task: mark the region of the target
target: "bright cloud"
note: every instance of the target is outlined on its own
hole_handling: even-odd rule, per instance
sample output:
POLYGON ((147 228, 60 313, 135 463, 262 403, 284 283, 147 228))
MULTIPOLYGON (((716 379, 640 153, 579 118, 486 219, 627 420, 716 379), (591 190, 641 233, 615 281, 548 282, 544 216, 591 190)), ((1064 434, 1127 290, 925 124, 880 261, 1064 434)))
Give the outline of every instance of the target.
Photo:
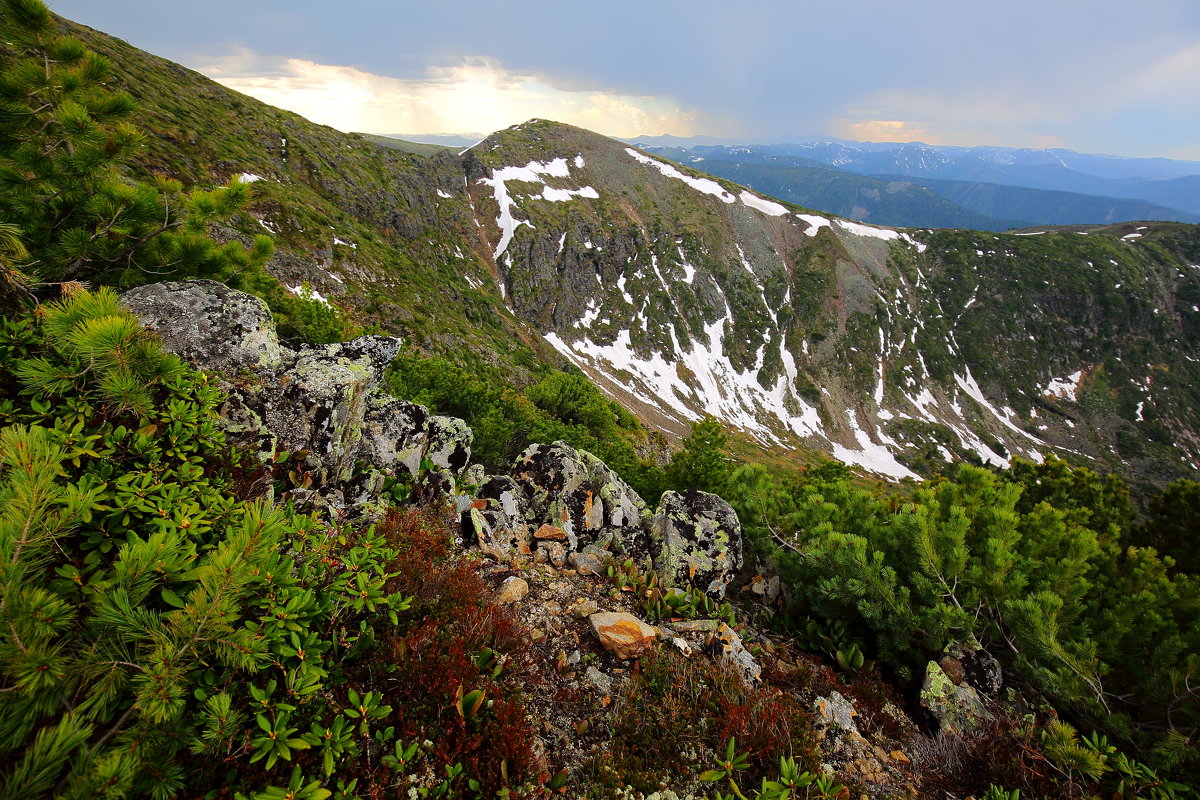
POLYGON ((419 79, 398 79, 343 66, 329 65, 301 59, 265 59, 243 49, 196 65, 198 69, 224 85, 268 103, 295 112, 311 120, 346 131, 432 133, 497 130, 534 117, 554 119, 616 136, 633 136, 649 132, 688 136, 700 130, 703 124, 695 112, 680 108, 678 103, 667 97, 621 95, 592 89, 567 90, 556 88, 535 76, 513 73, 493 59, 473 58, 453 66, 431 68, 419 79))

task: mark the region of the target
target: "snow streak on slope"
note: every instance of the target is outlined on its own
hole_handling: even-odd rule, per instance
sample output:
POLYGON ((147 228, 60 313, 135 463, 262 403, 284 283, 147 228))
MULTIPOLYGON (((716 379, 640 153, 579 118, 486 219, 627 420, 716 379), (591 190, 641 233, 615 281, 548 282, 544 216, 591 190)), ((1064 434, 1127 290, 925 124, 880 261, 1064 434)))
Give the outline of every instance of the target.
POLYGON ((672 165, 660 161, 637 151, 632 148, 625 148, 625 152, 640 163, 656 168, 664 176, 682 181, 698 191, 718 198, 726 203, 732 203, 736 200, 733 195, 724 189, 720 184, 713 180, 705 178, 696 178, 684 174, 672 165))
POLYGON ((770 216, 782 216, 788 213, 786 208, 778 203, 761 198, 754 195, 747 191, 740 192, 739 198, 744 205, 755 209, 770 216))
POLYGON ((621 330, 610 344, 599 343, 585 338, 569 343, 554 333, 546 334, 546 339, 561 353, 580 367, 588 367, 623 385, 639 399, 685 420, 697 420, 708 414, 734 424, 763 441, 779 443, 778 425, 800 437, 823 436, 821 421, 816 409, 797 397, 791 389, 789 376, 780 376, 770 388, 762 386, 759 381, 762 353, 755 368, 742 371, 734 367, 725 351, 724 338, 732 314, 727 308, 725 316, 705 326, 705 333, 686 348, 678 341, 674 328, 670 329, 675 352, 665 354, 656 351, 642 357, 633 349, 630 330, 621 330), (633 375, 633 380, 620 380, 614 375, 618 370, 633 375), (690 384, 680 377, 682 371, 694 376, 690 384))

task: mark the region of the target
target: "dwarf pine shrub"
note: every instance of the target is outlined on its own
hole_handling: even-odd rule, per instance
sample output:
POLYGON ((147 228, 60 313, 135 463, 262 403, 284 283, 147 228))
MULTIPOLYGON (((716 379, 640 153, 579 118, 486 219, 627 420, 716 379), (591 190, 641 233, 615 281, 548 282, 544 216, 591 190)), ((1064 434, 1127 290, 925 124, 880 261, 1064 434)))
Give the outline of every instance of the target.
POLYGON ((396 552, 372 531, 331 530, 268 501, 268 480, 239 481, 239 475, 255 469, 229 449, 214 419, 220 395, 207 379, 162 350, 107 291, 77 294, 31 315, 0 322, 0 698, 0 797, 173 797, 181 791, 228 785, 255 794, 296 782, 316 800, 330 795, 322 786, 377 748, 377 727, 392 709, 364 686, 359 694, 376 698, 367 719, 351 689, 339 688, 344 664, 364 655, 379 625, 395 625, 408 600, 384 590, 396 552))

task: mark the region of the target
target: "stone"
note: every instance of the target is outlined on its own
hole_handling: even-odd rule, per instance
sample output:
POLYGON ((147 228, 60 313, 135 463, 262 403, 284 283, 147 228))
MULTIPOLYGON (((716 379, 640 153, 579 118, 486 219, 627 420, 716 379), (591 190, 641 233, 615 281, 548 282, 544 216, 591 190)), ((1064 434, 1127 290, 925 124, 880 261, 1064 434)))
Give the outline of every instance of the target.
POLYGON ((618 658, 623 659, 630 659, 639 657, 652 647, 657 638, 657 633, 654 628, 631 614, 624 612, 599 612, 589 616, 589 621, 602 646, 618 658))
POLYGON ((143 326, 157 333, 165 348, 193 366, 214 372, 232 374, 242 370, 260 370, 272 372, 279 368, 287 350, 280 345, 270 311, 261 299, 211 280, 153 283, 130 290, 121 297, 122 304, 137 317, 143 326))
POLYGON ((949 679, 956 685, 962 685, 966 679, 966 671, 962 661, 947 655, 939 661, 939 665, 946 674, 949 679))
POLYGON ((568 552, 564 543, 556 541, 542 541, 538 543, 538 551, 546 553, 547 561, 557 568, 562 568, 566 563, 568 552))
POLYGON ((465 470, 470 460, 473 433, 463 420, 457 418, 444 416, 435 416, 430 418, 427 430, 427 441, 424 456, 433 467, 457 476, 465 470))
POLYGON ((495 595, 494 602, 500 605, 510 605, 518 603, 529 593, 530 588, 528 582, 519 576, 510 576, 502 582, 495 595))
POLYGON ((858 715, 851 702, 838 692, 834 691, 827 697, 818 697, 814 702, 814 710, 816 714, 815 724, 820 728, 827 728, 832 727, 851 733, 859 733, 854 717, 858 715))
POLYGON ((743 546, 740 524, 732 507, 717 495, 696 491, 682 493, 668 491, 663 494, 657 511, 649 525, 649 533, 655 549, 654 567, 667 586, 693 585, 712 597, 724 598, 727 587, 742 564, 743 546))
POLYGON ((589 617, 600 609, 595 600, 588 598, 582 598, 570 609, 570 613, 574 616, 581 619, 589 617))
POLYGON ((994 697, 999 694, 1003 686, 1003 671, 997 659, 989 653, 972 637, 968 642, 954 642, 946 647, 942 661, 943 668, 956 684, 966 683, 980 693, 994 697), (951 662, 951 669, 946 669, 946 662, 951 662))
POLYGON ((524 491, 527 499, 526 519, 535 529, 547 524, 561 529, 565 532, 567 550, 572 552, 584 551, 589 545, 609 549, 649 564, 649 550, 642 526, 646 503, 633 490, 594 455, 559 441, 550 445, 532 444, 514 464, 511 475, 524 491))
POLYGON ((601 576, 606 573, 604 564, 599 557, 592 553, 580 553, 571 553, 568 557, 569 562, 580 574, 601 576))
POLYGON ((547 540, 566 541, 567 537, 566 532, 561 528, 548 524, 544 524, 536 530, 534 534, 534 538, 540 540, 547 540))
POLYGON ((593 666, 589 666, 584 674, 584 679, 594 686, 601 694, 607 695, 612 693, 613 683, 613 679, 593 666))
POLYGON ((691 644, 686 640, 677 636, 669 637, 669 640, 674 647, 683 655, 690 658, 695 652, 691 644))
POLYGON ((920 694, 920 706, 928 712, 938 725, 939 731, 948 732, 961 732, 973 729, 982 721, 988 719, 990 715, 975 689, 969 685, 956 685, 937 662, 930 661, 927 666, 926 674, 920 694))
POLYGON ((487 481, 488 477, 484 466, 480 464, 470 464, 460 477, 460 485, 473 492, 478 490, 487 481))

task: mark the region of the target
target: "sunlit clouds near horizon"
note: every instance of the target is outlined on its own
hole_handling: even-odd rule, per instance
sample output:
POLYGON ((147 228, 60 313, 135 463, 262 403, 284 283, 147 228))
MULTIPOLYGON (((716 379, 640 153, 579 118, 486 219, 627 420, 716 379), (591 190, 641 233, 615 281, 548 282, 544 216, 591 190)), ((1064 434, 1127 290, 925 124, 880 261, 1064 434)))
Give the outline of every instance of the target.
POLYGON ((208 0, 204 4, 137 0, 50 0, 56 11, 204 73, 232 88, 335 128, 374 133, 488 133, 535 117, 575 124, 611 136, 702 135, 729 142, 762 143, 836 137, 861 140, 924 141, 934 144, 1060 147, 1084 152, 1200 159, 1200 4, 1193 0, 1146 0, 1135 7, 1118 0, 1008 0, 1005 4, 925 0, 850 0, 822 4, 758 0, 735 7, 718 0, 608 0, 604 3, 563 3, 558 0, 470 1, 437 4, 350 0, 340 4, 281 0, 208 0))
POLYGON ((431 67, 422 78, 401 79, 375 74, 351 67, 323 64, 296 58, 266 58, 240 47, 226 56, 195 62, 195 68, 227 87, 343 131, 417 134, 491 132, 535 117, 552 119, 616 136, 633 136, 649 132, 688 136, 703 132, 703 121, 696 112, 683 110, 672 98, 620 94, 600 89, 558 89, 535 77, 510 71, 493 58, 470 57, 453 66, 431 67))

